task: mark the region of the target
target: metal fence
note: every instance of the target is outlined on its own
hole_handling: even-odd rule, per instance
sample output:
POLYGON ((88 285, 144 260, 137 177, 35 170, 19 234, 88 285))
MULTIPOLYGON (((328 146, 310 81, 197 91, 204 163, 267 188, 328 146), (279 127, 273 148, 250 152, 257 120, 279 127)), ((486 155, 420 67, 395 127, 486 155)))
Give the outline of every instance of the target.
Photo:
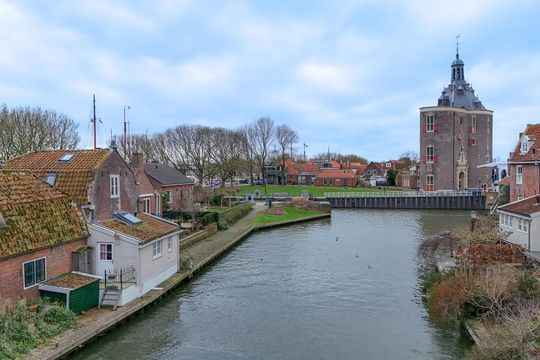
POLYGON ((135 268, 133 265, 128 267, 124 268, 109 270, 104 270, 104 285, 106 289, 108 285, 109 286, 119 286, 121 290, 126 285, 136 283, 135 272, 135 268))
POLYGON ((327 198, 366 198, 389 197, 395 198, 396 197, 453 197, 482 196, 482 190, 441 190, 439 191, 388 191, 366 192, 327 192, 323 194, 327 198))

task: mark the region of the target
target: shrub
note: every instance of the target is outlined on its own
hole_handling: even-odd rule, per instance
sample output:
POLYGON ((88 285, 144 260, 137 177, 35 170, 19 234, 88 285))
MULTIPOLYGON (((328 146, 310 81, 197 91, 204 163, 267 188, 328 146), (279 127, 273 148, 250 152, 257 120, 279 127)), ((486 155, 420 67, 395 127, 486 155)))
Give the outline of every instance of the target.
POLYGON ((218 230, 225 230, 229 228, 229 224, 225 221, 223 220, 219 220, 218 225, 218 230))
POLYGON ((423 276, 421 284, 421 289, 422 293, 429 296, 432 292, 435 286, 444 280, 454 275, 453 269, 448 271, 433 271, 429 272, 423 276))
POLYGON ((449 276, 439 282, 434 286, 428 299, 428 307, 430 319, 435 323, 443 327, 457 328, 462 320, 464 307, 468 299, 468 294, 466 289, 469 285, 463 277, 449 276))

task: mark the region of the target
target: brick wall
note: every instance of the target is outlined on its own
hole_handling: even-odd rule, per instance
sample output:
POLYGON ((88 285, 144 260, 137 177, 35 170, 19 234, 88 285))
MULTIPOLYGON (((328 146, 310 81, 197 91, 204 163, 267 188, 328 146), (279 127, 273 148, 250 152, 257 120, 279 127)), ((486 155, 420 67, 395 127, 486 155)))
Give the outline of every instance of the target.
POLYGON ((182 209, 187 202, 191 202, 193 189, 193 184, 186 184, 188 185, 163 186, 162 191, 172 191, 173 195, 172 203, 169 203, 169 210, 178 210, 182 209))
POLYGON ((44 257, 46 258, 46 267, 47 279, 51 279, 71 271, 72 269, 72 257, 71 253, 78 247, 86 244, 86 239, 82 239, 76 241, 50 248, 43 249, 38 251, 2 260, 0 260, 0 299, 9 303, 15 302, 23 298, 35 298, 39 296, 39 290, 37 285, 29 288, 25 290, 23 279, 23 263, 29 261, 44 257))
POLYGON ((423 108, 420 113, 420 185, 421 189, 426 189, 426 177, 429 173, 434 175, 434 190, 450 190, 459 188, 459 177, 457 165, 462 147, 467 163, 466 178, 462 188, 476 188, 481 186, 485 183, 489 185, 491 181, 491 170, 487 168, 478 168, 478 166, 492 161, 492 113, 487 111, 440 108, 423 108), (425 130, 425 116, 431 113, 434 117, 434 128, 432 132, 425 130), (426 148, 433 145, 434 151, 433 163, 427 163, 426 148), (476 132, 472 131, 472 116, 476 117, 476 132))
POLYGON ((522 184, 516 184, 516 164, 510 164, 509 167, 510 187, 510 202, 535 195, 540 193, 540 166, 532 164, 522 164, 523 170, 523 175, 522 184))
POLYGON ((138 202, 139 192, 134 173, 130 169, 117 152, 113 152, 94 174, 94 178, 91 186, 88 191, 89 200, 95 207, 96 220, 100 220, 111 219, 114 211, 123 210, 134 214, 138 209, 138 202), (120 181, 119 198, 111 198, 110 193, 110 175, 120 175, 120 181))
MULTIPOLYGON (((144 210, 143 198, 141 198, 140 195, 147 194, 153 194, 150 198, 150 213, 162 212, 160 208, 157 212, 156 205, 156 199, 155 190, 153 185, 148 177, 144 171, 145 170, 136 169, 135 173, 139 187, 139 204, 138 208, 140 212, 144 210)), ((144 197, 145 198, 149 197, 144 197)))

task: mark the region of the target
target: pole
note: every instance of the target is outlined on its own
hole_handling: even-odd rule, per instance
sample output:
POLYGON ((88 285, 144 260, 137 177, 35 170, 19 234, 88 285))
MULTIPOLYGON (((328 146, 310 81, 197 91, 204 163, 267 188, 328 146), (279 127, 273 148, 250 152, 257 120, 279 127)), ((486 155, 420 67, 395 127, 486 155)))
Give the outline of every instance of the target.
POLYGON ((124 137, 123 141, 124 153, 124 160, 128 159, 127 158, 127 133, 126 114, 126 106, 124 106, 123 110, 124 128, 124 137))
POLYGON ((96 141, 97 125, 96 112, 95 97, 95 93, 93 96, 93 138, 93 148, 96 149, 97 147, 96 141))
POLYGON ((304 143, 303 145, 304 147, 304 161, 306 161, 306 148, 308 145, 304 143))

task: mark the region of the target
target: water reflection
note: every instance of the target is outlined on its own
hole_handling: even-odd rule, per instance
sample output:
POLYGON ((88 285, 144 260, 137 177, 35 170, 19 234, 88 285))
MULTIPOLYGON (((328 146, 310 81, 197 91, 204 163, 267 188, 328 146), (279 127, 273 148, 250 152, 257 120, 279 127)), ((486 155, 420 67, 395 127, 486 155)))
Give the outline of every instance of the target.
POLYGON ((76 355, 80 359, 157 359, 353 359, 460 359, 464 349, 457 333, 437 329, 430 324, 421 302, 418 287, 418 261, 415 250, 421 238, 447 228, 452 228, 468 223, 469 212, 450 212, 367 210, 334 210, 332 218, 259 233, 255 234, 164 301, 76 355))

